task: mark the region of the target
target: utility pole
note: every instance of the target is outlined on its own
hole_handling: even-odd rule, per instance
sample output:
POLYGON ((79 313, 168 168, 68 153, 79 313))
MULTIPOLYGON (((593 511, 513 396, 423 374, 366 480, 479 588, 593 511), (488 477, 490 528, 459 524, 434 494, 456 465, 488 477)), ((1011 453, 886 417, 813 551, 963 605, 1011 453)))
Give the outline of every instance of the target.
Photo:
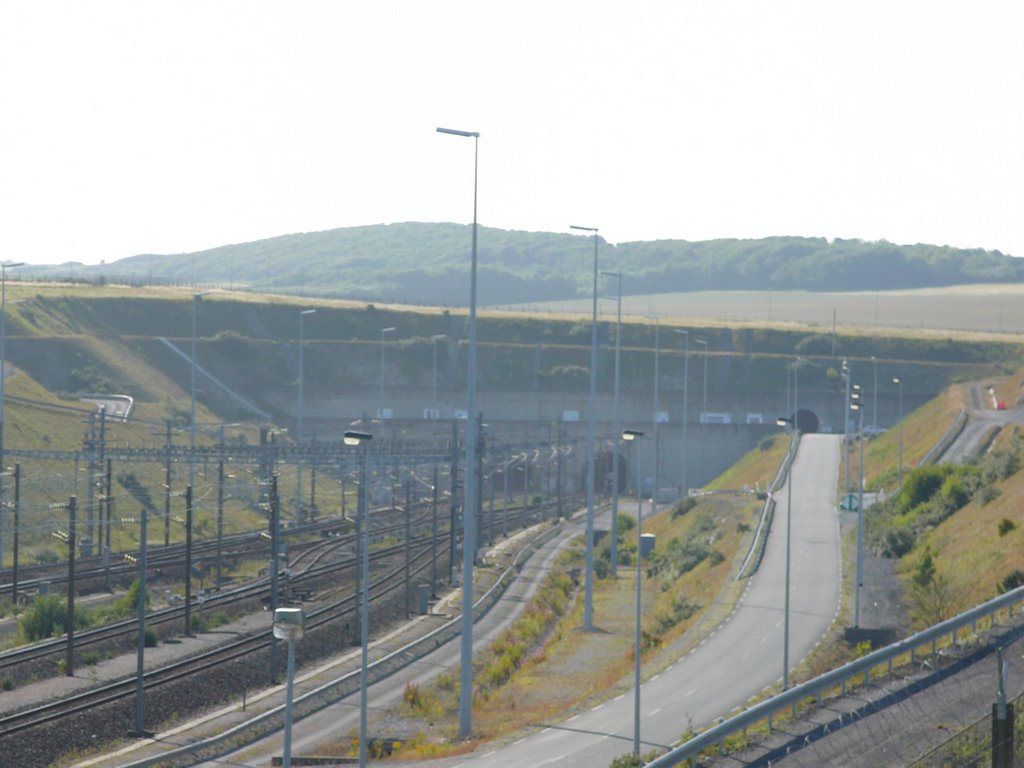
POLYGON ((76 529, 77 523, 76 496, 71 496, 68 503, 69 517, 68 546, 68 593, 67 598, 66 631, 67 638, 66 651, 65 676, 74 677, 74 656, 75 600, 76 553, 77 545, 76 529))
POLYGON ((191 622, 191 609, 192 587, 191 579, 192 569, 192 556, 193 506, 193 489, 190 484, 186 489, 186 507, 185 536, 186 540, 185 553, 185 576, 184 580, 185 592, 184 602, 185 632, 186 637, 192 637, 191 622))

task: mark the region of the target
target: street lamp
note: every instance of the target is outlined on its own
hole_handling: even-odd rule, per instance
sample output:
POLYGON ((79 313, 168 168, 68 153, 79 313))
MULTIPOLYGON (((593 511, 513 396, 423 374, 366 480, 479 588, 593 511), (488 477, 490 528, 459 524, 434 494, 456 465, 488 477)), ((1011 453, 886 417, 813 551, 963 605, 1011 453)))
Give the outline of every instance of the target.
MULTIPOLYGON (((0 264, 0 472, 2 472, 5 464, 4 441, 6 361, 6 282, 7 270, 18 267, 23 266, 24 262, 6 262, 0 264)), ((3 482, 0 478, 0 567, 2 567, 3 559, 3 527, 2 512, 4 508, 3 497, 3 482)))
POLYGON ((357 505, 357 514, 361 522, 362 532, 362 590, 360 616, 360 640, 361 644, 360 685, 359 758, 359 768, 365 768, 367 757, 367 746, 366 742, 367 730, 368 634, 369 576, 369 523, 367 511, 367 467, 366 449, 373 436, 369 433, 354 431, 346 431, 343 436, 344 445, 360 447, 360 478, 357 505))
POLYGON ((651 515, 657 514, 657 501, 660 485, 660 455, 659 432, 659 412, 660 398, 659 389, 660 367, 660 324, 655 317, 655 344, 653 397, 654 403, 653 426, 654 454, 654 486, 651 499, 651 515))
POLYGON ((192 298, 191 358, 191 388, 190 448, 189 457, 189 486, 195 489, 195 461, 196 439, 196 382, 197 360, 197 306, 201 297, 208 295, 210 291, 193 293, 192 298))
MULTIPOLYGON (((301 446, 304 439, 303 425, 304 407, 304 325, 305 317, 315 313, 315 308, 299 311, 299 336, 298 395, 297 443, 301 446)), ((302 464, 300 456, 296 463, 296 493, 295 512, 297 520, 303 521, 301 498, 302 492, 301 474, 302 464)))
POLYGON ((701 428, 702 455, 701 472, 701 487, 706 483, 706 460, 707 446, 706 427, 707 395, 707 375, 708 353, 708 343, 706 340, 694 339, 696 344, 703 346, 703 357, 704 363, 702 395, 701 428))
POLYGON ((873 417, 872 424, 877 427, 879 423, 878 420, 878 360, 876 356, 872 355, 871 357, 873 364, 874 371, 873 396, 873 417))
POLYGON ((440 334, 432 336, 433 348, 433 366, 432 389, 432 402, 436 408, 437 403, 438 364, 437 360, 438 356, 438 346, 437 342, 447 338, 445 334, 440 334))
POLYGON ((900 378, 894 377, 892 381, 898 386, 898 400, 899 422, 898 447, 898 486, 902 488, 903 472, 903 395, 902 397, 903 387, 902 382, 900 378))
POLYGON ((598 247, 599 243, 598 228, 574 225, 570 225, 571 229, 593 232, 594 239, 591 340, 590 379, 588 402, 587 447, 587 506, 585 552, 585 591, 584 630, 593 630, 593 551, 595 488, 595 465, 594 444, 596 440, 595 414, 596 406, 597 330, 597 299, 598 247))
POLYGON ((682 329, 675 329, 675 332, 684 335, 684 366, 683 387, 684 391, 683 398, 682 437, 682 442, 683 446, 682 457, 681 495, 686 496, 688 492, 687 463, 687 458, 688 442, 687 438, 688 406, 688 368, 689 346, 689 331, 682 329))
POLYGON ((478 156, 479 132, 466 131, 437 127, 437 132, 461 137, 472 138, 474 142, 473 209, 467 366, 467 425, 466 434, 463 530, 463 573, 460 651, 460 705, 459 736, 467 739, 471 733, 472 707, 473 568, 473 554, 475 550, 475 512, 470 514, 466 507, 476 502, 476 479, 472 468, 476 466, 476 431, 472 425, 475 409, 477 334, 476 328, 477 278, 477 205, 478 156))
POLYGON ((781 417, 777 418, 777 426, 790 426, 790 443, 789 447, 787 487, 786 541, 785 558, 784 597, 784 627, 783 650, 783 690, 788 690, 788 670, 790 622, 790 585, 792 500, 793 472, 796 455, 799 424, 797 416, 798 412, 797 403, 797 367, 793 368, 794 383, 793 392, 793 418, 781 417))
POLYGON ((851 409, 858 413, 858 434, 860 446, 859 451, 859 478, 857 520, 857 538, 855 588, 855 627, 860 627, 860 595, 862 583, 863 563, 863 506, 864 472, 863 464, 864 460, 863 405, 859 400, 859 393, 855 393, 855 401, 851 403, 851 409))
MULTIPOLYGON (((620 383, 621 329, 622 273, 603 270, 600 274, 617 278, 617 286, 616 335, 614 369, 614 427, 615 433, 621 432, 620 383)), ((619 476, 619 451, 614 450, 612 460, 612 509, 610 554, 612 575, 617 576, 618 555, 617 550, 618 526, 619 476)))
POLYGON ((385 335, 396 331, 396 327, 381 328, 380 337, 380 355, 379 398, 378 419, 384 419, 384 375, 385 335))
POLYGON ((283 768, 291 768, 291 742, 292 708, 295 666, 295 649, 296 641, 302 638, 304 631, 304 620, 302 608, 276 608, 274 613, 273 634, 275 638, 286 640, 288 646, 287 679, 285 707, 284 739, 283 750, 283 768))
MULTIPOLYGON (((637 447, 635 459, 636 484, 637 488, 636 555, 636 580, 634 658, 634 720, 633 755, 639 755, 640 745, 640 690, 641 650, 641 614, 642 592, 642 500, 641 477, 639 458, 639 448, 637 447)), ((625 442, 634 442, 645 435, 642 431, 632 430, 623 430, 620 435, 625 442)))

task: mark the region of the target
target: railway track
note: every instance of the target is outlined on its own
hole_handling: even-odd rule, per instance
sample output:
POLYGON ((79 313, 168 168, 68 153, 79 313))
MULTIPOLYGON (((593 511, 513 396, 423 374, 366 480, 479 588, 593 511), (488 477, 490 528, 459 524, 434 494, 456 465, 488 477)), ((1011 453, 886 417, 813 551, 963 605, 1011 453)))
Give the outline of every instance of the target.
MULTIPOLYGON (((25 710, 0 717, 0 739, 15 735, 30 729, 58 723, 67 717, 136 695, 137 678, 131 677, 25 710)), ((146 691, 202 673, 269 647, 273 641, 273 632, 269 629, 229 641, 207 651, 144 673, 143 684, 146 691)), ((305 616, 307 633, 356 609, 356 594, 351 594, 312 610, 305 616)), ((391 568, 370 582, 370 601, 377 601, 404 587, 405 563, 391 568)), ((419 575, 430 566, 430 541, 415 546, 415 574, 419 575)), ((374 561, 393 561, 405 545, 399 545, 374 553, 374 561)))
MULTIPOLYGON (((451 540, 445 519, 443 529, 433 530, 437 522, 430 514, 422 512, 407 524, 414 537, 407 546, 406 542, 383 544, 403 535, 407 527, 405 520, 384 525, 375 524, 371 534, 371 561, 380 575, 370 580, 370 602, 380 601, 400 589, 408 590, 407 581, 421 580, 434 565, 438 550, 445 551, 451 540)), ((0 740, 36 727, 55 724, 78 713, 135 696, 137 679, 132 676, 56 701, 48 702, 0 717, 0 740)), ((148 691, 262 651, 274 641, 269 629, 222 643, 210 651, 146 672, 143 677, 144 688, 148 691)), ((292 589, 319 582, 350 570, 355 574, 354 532, 327 538, 303 550, 289 564, 289 584, 292 589)), ((309 633, 333 620, 354 618, 357 605, 356 591, 347 587, 354 579, 320 594, 343 592, 340 597, 324 600, 306 613, 306 628, 309 633)), ((66 651, 66 638, 56 638, 0 654, 0 672, 66 651)), ((247 600, 269 601, 271 586, 269 577, 254 583, 208 597, 203 609, 210 610, 247 600)), ((131 619, 75 634, 75 651, 135 634, 138 627, 137 620, 131 619)), ((534 507, 508 509, 507 523, 510 531, 535 522, 542 512, 534 507)), ((147 613, 146 626, 182 620, 185 609, 183 605, 147 613)))

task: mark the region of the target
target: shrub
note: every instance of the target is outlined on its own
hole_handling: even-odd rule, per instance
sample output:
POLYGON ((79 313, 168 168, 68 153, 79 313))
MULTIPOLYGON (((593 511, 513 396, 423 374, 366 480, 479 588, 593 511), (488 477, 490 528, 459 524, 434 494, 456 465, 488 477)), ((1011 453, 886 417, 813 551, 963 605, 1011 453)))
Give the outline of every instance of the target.
POLYGON ((0 682, 0 689, 7 692, 14 690, 16 685, 14 680, 9 676, 5 676, 0 682))
POLYGON ((671 518, 675 519, 684 515, 695 507, 697 506, 697 500, 691 497, 686 497, 677 502, 672 511, 671 518))
POLYGON ((999 594, 1003 594, 1024 585, 1024 572, 1020 569, 1015 569, 1008 574, 997 586, 997 590, 999 594))
MULTIPOLYGON (((60 595, 46 595, 37 598, 29 608, 25 611, 20 620, 20 627, 26 638, 31 641, 38 641, 66 631, 66 621, 67 607, 66 602, 60 595)), ((81 628, 88 625, 87 614, 80 606, 76 606, 75 615, 75 628, 81 628)))
POLYGON ((998 533, 1001 538, 1012 531, 1016 528, 1016 524, 1011 520, 1007 518, 1003 518, 998 525, 998 533))

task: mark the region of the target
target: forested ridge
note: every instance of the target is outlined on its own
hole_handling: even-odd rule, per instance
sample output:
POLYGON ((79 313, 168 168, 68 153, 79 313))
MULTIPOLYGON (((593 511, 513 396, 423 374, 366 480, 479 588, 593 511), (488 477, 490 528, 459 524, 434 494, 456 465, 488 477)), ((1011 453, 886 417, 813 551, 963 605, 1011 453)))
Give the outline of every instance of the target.
MULTIPOLYGON (((467 304, 470 226, 446 223, 404 223, 346 228, 288 235, 187 254, 135 256, 100 266, 68 265, 31 268, 30 275, 61 277, 73 269, 75 276, 164 280, 196 284, 228 284, 264 291, 450 306, 467 304)), ((611 243, 600 240, 600 269, 624 272, 623 292, 629 294, 711 290, 765 290, 852 291, 905 289, 976 283, 1004 283, 1024 281, 1024 261, 998 252, 922 244, 898 245, 887 242, 780 236, 757 239, 669 240, 611 243)), ((523 232, 480 227, 478 241, 479 299, 482 304, 503 304, 569 298, 590 295, 593 264, 593 238, 564 233, 523 232)))

